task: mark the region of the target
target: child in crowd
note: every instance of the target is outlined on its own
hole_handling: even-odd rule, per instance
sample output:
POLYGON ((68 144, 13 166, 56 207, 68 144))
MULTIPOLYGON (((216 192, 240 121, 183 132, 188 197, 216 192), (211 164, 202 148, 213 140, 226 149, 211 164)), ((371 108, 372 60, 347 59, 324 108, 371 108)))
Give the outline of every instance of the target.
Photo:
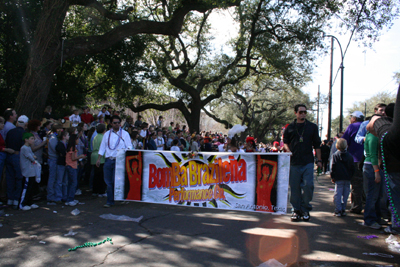
POLYGON ((66 159, 66 170, 68 177, 68 182, 67 197, 65 205, 72 206, 74 206, 79 202, 74 200, 76 189, 77 184, 78 166, 78 160, 81 159, 85 159, 87 155, 83 155, 77 156, 77 148, 76 148, 79 142, 79 139, 77 135, 73 134, 72 134, 69 139, 67 148, 66 159))
POLYGON ((347 201, 350 191, 350 181, 355 171, 354 167, 353 158, 347 151, 347 142, 344 138, 339 138, 336 144, 337 151, 332 155, 332 162, 331 175, 332 183, 335 183, 335 190, 334 197, 335 209, 334 216, 346 216, 345 210, 347 201))
POLYGON ((36 175, 35 164, 39 164, 36 161, 36 157, 33 153, 31 148, 34 144, 35 138, 33 134, 28 132, 25 132, 22 137, 25 143, 21 148, 20 153, 20 165, 24 183, 21 199, 20 205, 20 209, 25 211, 38 208, 38 206, 32 203, 33 195, 34 184, 36 180, 36 175))
POLYGON ((174 139, 172 142, 172 145, 170 150, 172 151, 176 151, 180 152, 181 151, 178 145, 179 143, 178 139, 174 139))

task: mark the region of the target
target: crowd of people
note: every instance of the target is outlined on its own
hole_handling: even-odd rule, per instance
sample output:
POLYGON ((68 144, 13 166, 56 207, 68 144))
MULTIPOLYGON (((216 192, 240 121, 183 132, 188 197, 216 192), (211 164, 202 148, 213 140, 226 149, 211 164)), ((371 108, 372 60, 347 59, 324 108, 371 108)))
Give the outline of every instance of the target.
POLYGON ((139 114, 135 122, 129 115, 123 123, 118 111, 105 107, 94 117, 88 107, 83 107, 81 114, 76 108, 71 115, 58 120, 53 118, 51 106, 46 108, 42 121, 31 119, 24 115, 18 116, 15 110, 8 108, 0 119, 0 175, 5 167, 6 191, 7 205, 15 209, 28 210, 38 208, 32 198, 43 191, 48 205, 63 204, 74 207, 78 202, 74 197, 81 194, 80 186, 84 184, 89 185, 93 196, 106 198, 105 208, 114 206, 114 176, 117 151, 123 149, 222 152, 292 152, 289 180, 290 190, 290 202, 292 206, 291 221, 310 220, 311 203, 313 196, 315 163, 324 174, 330 174, 335 187, 334 199, 335 207, 334 216, 345 216, 347 200, 351 193, 351 212, 360 214, 364 211, 364 226, 377 229, 391 221, 392 225, 384 229, 389 233, 395 233, 400 230, 398 210, 400 202, 399 182, 400 160, 398 147, 399 106, 393 103, 388 105, 376 104, 374 117, 365 119, 363 113, 359 111, 353 112, 350 117, 350 125, 345 132, 337 135, 334 139, 321 142, 316 125, 306 119, 307 107, 302 104, 294 106, 295 120, 283 127, 281 139, 269 144, 258 143, 252 136, 247 136, 243 143, 234 135, 211 132, 191 132, 186 127, 174 122, 165 123, 161 115, 154 126, 144 121, 139 114))
POLYGON ((236 138, 231 138, 221 133, 203 132, 197 133, 190 133, 186 126, 171 122, 166 126, 161 115, 155 125, 150 125, 142 120, 142 116, 138 115, 136 122, 129 115, 122 125, 119 112, 109 107, 103 107, 97 115, 91 115, 89 107, 83 107, 81 114, 78 109, 74 109, 71 115, 61 118, 54 118, 51 107, 46 107, 42 120, 30 119, 24 115, 18 116, 15 110, 9 108, 4 113, 4 117, 0 117, 0 175, 5 171, 6 188, 2 188, 3 192, 3 202, 6 197, 6 205, 15 209, 28 210, 38 208, 33 202, 35 195, 45 197, 48 205, 64 204, 70 206, 75 206, 78 202, 74 196, 82 194, 80 185, 88 185, 94 196, 108 198, 105 207, 111 207, 114 203, 114 174, 116 151, 122 149, 165 150, 177 151, 252 152, 277 152, 282 151, 278 141, 269 146, 258 142, 251 135, 242 143, 236 138))

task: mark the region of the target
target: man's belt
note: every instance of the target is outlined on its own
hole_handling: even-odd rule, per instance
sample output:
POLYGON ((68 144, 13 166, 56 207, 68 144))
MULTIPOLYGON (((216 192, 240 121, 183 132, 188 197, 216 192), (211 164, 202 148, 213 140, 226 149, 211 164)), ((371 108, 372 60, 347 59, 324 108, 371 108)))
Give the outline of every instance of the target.
POLYGON ((106 159, 112 160, 116 160, 116 157, 109 157, 106 159))

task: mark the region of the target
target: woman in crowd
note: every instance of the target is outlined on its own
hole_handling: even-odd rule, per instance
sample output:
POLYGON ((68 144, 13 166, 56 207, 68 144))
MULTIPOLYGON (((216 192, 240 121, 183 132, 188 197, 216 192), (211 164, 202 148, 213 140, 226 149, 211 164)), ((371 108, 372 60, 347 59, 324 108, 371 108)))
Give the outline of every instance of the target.
POLYGON ((67 198, 65 205, 74 206, 79 202, 74 200, 77 185, 78 163, 79 160, 87 157, 84 155, 77 156, 77 146, 79 142, 79 139, 77 135, 74 134, 69 137, 67 148, 66 151, 67 151, 65 161, 66 159, 66 169, 68 180, 67 198))
POLYGON ((97 134, 93 141, 93 150, 91 156, 91 164, 94 165, 94 171, 93 188, 93 192, 92 196, 104 197, 108 196, 106 194, 106 185, 104 181, 104 175, 103 170, 105 159, 104 154, 103 156, 100 160, 100 166, 98 167, 97 168, 96 164, 98 157, 98 153, 105 131, 106 133, 106 128, 105 124, 98 124, 96 128, 97 134))
POLYGON ((43 154, 44 146, 47 144, 46 137, 41 138, 38 133, 40 129, 41 123, 39 120, 34 119, 29 121, 27 127, 29 131, 34 137, 34 142, 31 148, 33 152, 37 159, 35 160, 41 164, 43 164, 43 154))
POLYGON ((253 137, 250 136, 246 138, 246 145, 245 152, 257 152, 255 141, 253 137))

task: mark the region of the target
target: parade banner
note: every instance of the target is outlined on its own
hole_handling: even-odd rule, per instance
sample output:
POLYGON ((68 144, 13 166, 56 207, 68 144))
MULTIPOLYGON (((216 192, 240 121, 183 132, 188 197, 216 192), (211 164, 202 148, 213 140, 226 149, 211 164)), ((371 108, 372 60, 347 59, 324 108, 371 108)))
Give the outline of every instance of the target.
POLYGON ((287 205, 288 186, 290 163, 290 153, 255 153, 203 152, 196 153, 166 151, 128 150, 120 150, 117 155, 115 179, 115 200, 124 201, 128 200, 162 204, 179 205, 198 207, 265 212, 286 213, 287 205))

